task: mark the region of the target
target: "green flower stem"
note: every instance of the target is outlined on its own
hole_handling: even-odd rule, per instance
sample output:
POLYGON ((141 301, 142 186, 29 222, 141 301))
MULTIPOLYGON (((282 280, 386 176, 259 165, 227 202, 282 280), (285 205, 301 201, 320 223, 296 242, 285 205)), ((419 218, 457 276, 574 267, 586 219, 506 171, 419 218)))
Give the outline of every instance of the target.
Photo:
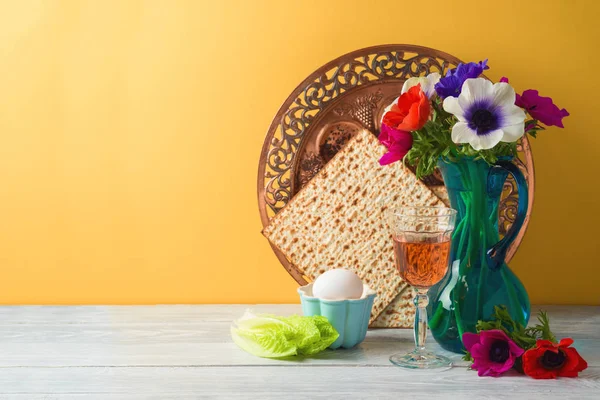
MULTIPOLYGON (((468 256, 471 252, 474 242, 472 237, 474 230, 473 222, 478 218, 473 218, 473 191, 471 185, 473 182, 473 178, 469 179, 471 175, 472 170, 468 165, 458 164, 458 166, 461 170, 461 175, 463 178, 463 186, 466 191, 459 192, 462 197, 465 207, 462 214, 464 215, 463 221, 467 221, 462 228, 460 236, 460 240, 456 248, 456 254, 460 256, 464 254, 468 256), (466 252, 463 251, 466 245, 466 252)), ((465 330, 461 316, 460 303, 461 290, 459 288, 461 287, 460 283, 452 289, 452 300, 454 307, 454 315, 459 335, 461 338, 465 330)), ((470 267, 470 261, 468 257, 464 257, 460 260, 459 267, 459 276, 465 276, 465 268, 470 267)))
MULTIPOLYGON (((487 262, 487 252, 493 243, 490 241, 497 240, 498 234, 495 223, 492 221, 497 221, 498 216, 497 211, 497 206, 493 205, 493 210, 491 216, 487 216, 487 203, 484 196, 484 202, 482 206, 483 225, 482 234, 481 263, 481 268, 479 280, 478 297, 484 298, 484 288, 488 277, 489 269, 487 262)), ((486 172, 483 170, 480 172, 481 176, 481 181, 484 186, 481 190, 487 190, 488 181, 488 177, 486 172)), ((484 305, 481 300, 481 307, 478 311, 480 319, 484 317, 484 305)))
POLYGON ((449 274, 443 284, 436 288, 436 304, 432 304, 431 328, 436 339, 445 348, 456 352, 460 347, 460 340, 465 332, 474 331, 477 322, 488 316, 493 303, 507 305, 511 317, 525 325, 529 310, 526 293, 521 283, 504 263, 496 270, 490 270, 487 253, 500 239, 498 224, 499 199, 502 189, 501 176, 494 175, 494 179, 489 179, 491 167, 485 164, 486 159, 454 160, 446 153, 444 160, 450 165, 442 165, 441 168, 453 206, 458 212, 458 220, 452 238, 452 257, 451 261, 456 269, 449 274))
POLYGON ((437 307, 429 321, 429 328, 432 329, 437 329, 441 317, 443 313, 443 306, 441 302, 438 302, 437 307))
POLYGON ((505 285, 508 292, 510 306, 512 310, 517 310, 521 307, 518 299, 518 296, 512 284, 510 279, 507 275, 507 269, 502 267, 500 272, 505 285))
POLYGON ((462 337, 465 330, 463 325, 462 322, 460 307, 459 308, 458 303, 456 303, 454 308, 456 323, 457 321, 457 327, 459 335, 459 339, 462 340, 462 337))
MULTIPOLYGON (((485 193, 482 185, 486 183, 482 178, 477 164, 471 163, 469 167, 472 198, 472 202, 470 219, 472 232, 471 239, 474 243, 475 253, 470 261, 471 266, 476 265, 476 261, 482 253, 481 238, 483 231, 480 218, 484 213, 482 207, 485 207, 485 193)), ((483 305, 481 304, 483 299, 483 277, 482 273, 485 268, 485 263, 479 265, 479 281, 477 289, 476 308, 477 312, 476 317, 477 321, 481 318, 483 305)), ((466 253, 470 256, 471 252, 466 253)))

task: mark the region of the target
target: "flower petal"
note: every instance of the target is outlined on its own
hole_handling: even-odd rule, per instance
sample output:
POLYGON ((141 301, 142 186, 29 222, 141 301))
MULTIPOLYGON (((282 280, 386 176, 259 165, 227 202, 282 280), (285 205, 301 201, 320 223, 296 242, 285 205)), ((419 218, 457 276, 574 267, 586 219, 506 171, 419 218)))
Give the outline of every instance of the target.
POLYGON ((490 132, 484 135, 478 135, 476 131, 472 130, 467 123, 461 122, 457 122, 453 127, 451 137, 454 143, 469 143, 475 150, 490 149, 500 142, 504 135, 503 131, 499 129, 490 132))
POLYGON ((412 78, 408 78, 404 83, 402 88, 401 93, 402 94, 406 93, 411 87, 415 86, 420 83, 420 77, 410 77, 412 78))
POLYGON ((383 117, 387 112, 391 111, 392 107, 398 102, 399 98, 400 97, 396 97, 393 101, 393 102, 388 105, 384 110, 382 115, 382 119, 383 121, 383 117))
POLYGON ((562 374, 567 373, 574 371, 577 372, 579 371, 576 371, 579 364, 579 359, 577 351, 573 348, 565 348, 561 350, 563 351, 566 358, 565 362, 562 366, 558 371, 558 376, 568 376, 562 374))
POLYGON ((435 72, 426 76, 426 81, 425 79, 424 88, 422 85, 422 88, 428 97, 431 98, 436 94, 435 87, 435 86, 439 81, 441 79, 441 75, 439 73, 435 72))
POLYGON ((502 118, 502 125, 513 125, 519 123, 524 122, 526 118, 526 115, 523 109, 512 104, 505 104, 499 107, 502 118))
POLYGON ((575 354, 579 361, 577 368, 577 372, 578 370, 579 372, 584 370, 587 369, 588 365, 587 363, 580 355, 577 351, 578 350, 573 349, 575 354))
POLYGON ((490 132, 484 135, 477 135, 469 142, 475 150, 490 149, 492 148, 501 141, 504 135, 502 130, 498 129, 490 132))
POLYGON ((419 103, 413 103, 410 107, 408 113, 401 123, 397 125, 397 130, 402 131, 410 131, 420 129, 420 111, 421 109, 419 103))
POLYGON ((481 343, 490 348, 495 342, 500 341, 509 342, 510 340, 503 330, 496 329, 489 330, 480 332, 481 340, 480 338, 481 343))
POLYGON ((392 128, 385 124, 382 124, 379 136, 380 141, 389 151, 380 158, 380 165, 386 165, 401 160, 407 153, 411 149, 413 140, 411 133, 397 130, 392 128))
POLYGON ((518 357, 522 356, 525 351, 525 350, 518 346, 513 340, 509 340, 508 343, 510 352, 516 357, 518 357))
POLYGON ((523 136, 525 131, 524 128, 524 121, 519 124, 504 126, 499 129, 503 132, 502 142, 514 142, 523 136))
MULTIPOLYGON (((458 144, 463 143, 470 143, 473 139, 477 137, 477 133, 469 128, 468 124, 464 122, 457 122, 452 128, 451 138, 453 142, 458 144)), ((445 103, 448 98, 443 102, 445 103)))
POLYGON ((494 338, 492 339, 499 340, 508 341, 510 340, 508 336, 507 336, 505 332, 499 329, 492 329, 490 330, 483 331, 479 334, 484 338, 494 338))
POLYGON ((493 366, 494 371, 498 373, 498 375, 503 373, 509 370, 513 367, 516 358, 514 354, 510 354, 508 358, 503 364, 497 363, 493 366))
POLYGON ((463 122, 465 121, 463 108, 461 107, 457 98, 449 96, 445 98, 443 104, 443 109, 447 112, 453 114, 459 121, 463 122))
POLYGON ((401 140, 394 143, 390 146, 389 151, 397 154, 402 158, 406 155, 411 148, 412 146, 412 138, 410 135, 410 138, 401 140))
POLYGON ((401 160, 403 156, 402 156, 398 153, 390 151, 384 154, 379 161, 380 165, 384 166, 395 162, 401 160))
POLYGON ((539 348, 554 348, 556 347, 555 344, 548 340, 540 339, 539 338, 536 342, 536 347, 539 348))
POLYGON ((461 93, 459 97, 459 101, 462 108, 466 108, 468 104, 475 102, 492 98, 494 94, 493 84, 489 81, 483 78, 472 78, 466 80, 463 85, 461 93))
MULTIPOLYGON (((547 370, 540 364, 539 360, 547 349, 536 347, 525 352, 522 359, 523 363, 523 370, 525 374, 533 378, 538 379, 551 379, 557 377, 557 370, 547 370)), ((540 341, 538 340, 538 346, 540 341)))
POLYGON ((564 127, 562 121, 563 118, 570 115, 566 109, 559 109, 553 102, 552 98, 540 96, 537 90, 528 89, 524 91, 522 95, 517 95, 515 104, 527 110, 531 116, 547 126, 553 126, 564 127))
POLYGON ((474 333, 469 332, 465 332, 462 336, 462 341, 467 351, 472 351, 470 350, 473 346, 474 345, 479 343, 479 335, 474 333))
POLYGON ((574 343, 574 340, 571 338, 565 338, 561 339, 558 345, 560 347, 568 347, 574 343))
POLYGON ((514 106, 516 97, 516 94, 513 88, 508 83, 500 82, 493 85, 494 97, 493 104, 498 107, 503 107, 506 105, 510 106, 514 106))
POLYGON ((382 144, 388 148, 390 148, 389 147, 391 143, 390 138, 390 133, 394 130, 385 124, 382 124, 380 129, 380 133, 379 134, 378 139, 382 144))
MULTIPOLYGON (((439 81, 441 77, 439 73, 435 72, 426 76, 417 78, 419 83, 421 84, 421 88, 425 94, 428 98, 432 98, 436 93, 435 86, 439 81)), ((409 80, 411 79, 413 78, 409 78, 409 80)), ((405 84, 406 86, 406 81, 405 84)), ((404 86, 403 89, 404 91, 404 86)))
POLYGON ((475 343, 471 348, 470 352, 472 357, 477 361, 479 365, 481 365, 486 364, 491 362, 489 359, 489 353, 490 349, 488 345, 487 347, 479 343, 475 343))

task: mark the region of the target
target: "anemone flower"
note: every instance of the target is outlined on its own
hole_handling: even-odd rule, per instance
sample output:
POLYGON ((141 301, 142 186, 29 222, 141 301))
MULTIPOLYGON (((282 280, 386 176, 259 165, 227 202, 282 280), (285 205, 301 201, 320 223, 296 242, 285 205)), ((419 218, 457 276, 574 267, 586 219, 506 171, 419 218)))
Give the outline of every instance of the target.
POLYGON ((481 332, 477 334, 467 332, 463 334, 462 339, 464 346, 470 353, 474 360, 471 368, 477 370, 479 376, 492 376, 496 377, 512 368, 517 358, 523 354, 524 350, 517 345, 501 330, 494 329, 481 332))
POLYGON ((549 97, 544 97, 539 95, 537 90, 528 89, 524 91, 522 95, 517 95, 516 100, 516 105, 526 110, 531 116, 547 126, 556 126, 562 128, 564 127, 562 120, 565 117, 570 115, 566 109, 561 109, 553 103, 553 100, 549 97))
POLYGON ((411 88, 419 84, 421 85, 421 88, 427 97, 430 99, 435 95, 436 95, 435 86, 439 81, 441 77, 439 73, 435 72, 426 76, 420 77, 412 77, 406 80, 403 85, 401 93, 403 94, 407 92, 411 88))
MULTIPOLYGON (((515 104, 524 109, 534 118, 540 122, 548 126, 556 126, 562 128, 564 128, 562 121, 563 118, 570 115, 566 109, 559 109, 559 107, 554 104, 552 99, 548 97, 544 97, 539 95, 537 90, 528 89, 524 91, 522 95, 516 94, 516 99, 515 104)), ((502 77, 499 82, 509 83, 508 78, 502 77)), ((531 130, 526 127, 526 131, 531 130)), ((532 127, 536 127, 534 123, 532 127)))
POLYGON ((462 85, 467 79, 476 78, 480 76, 484 70, 489 69, 487 65, 487 59, 478 63, 471 62, 465 64, 461 63, 455 68, 448 71, 445 77, 441 78, 438 83, 435 84, 435 89, 438 95, 443 98, 450 97, 458 97, 461 92, 462 85))
POLYGON ((536 379, 552 379, 558 377, 577 377, 579 373, 587 368, 587 363, 579 354, 575 348, 570 347, 573 343, 573 339, 569 338, 564 338, 558 344, 545 340, 537 340, 536 347, 527 351, 523 356, 523 365, 524 373, 536 379))
POLYGON ((431 106, 429 100, 421 89, 419 84, 411 88, 405 93, 403 93, 393 105, 390 110, 383 115, 383 124, 400 131, 410 132, 421 129, 427 121, 431 113, 431 106))
POLYGON ((454 115, 459 120, 452 128, 452 140, 456 143, 468 143, 476 150, 488 149, 492 148, 500 142, 514 142, 524 135, 524 121, 526 117, 524 110, 515 105, 515 90, 507 83, 502 82, 494 84, 483 78, 467 79, 462 86, 461 94, 457 97, 447 97, 444 101, 443 106, 444 110, 454 115))
POLYGON ((401 160, 408 152, 412 148, 413 138, 411 133, 394 129, 384 124, 382 124, 379 136, 379 140, 388 150, 380 159, 380 165, 386 165, 401 160))

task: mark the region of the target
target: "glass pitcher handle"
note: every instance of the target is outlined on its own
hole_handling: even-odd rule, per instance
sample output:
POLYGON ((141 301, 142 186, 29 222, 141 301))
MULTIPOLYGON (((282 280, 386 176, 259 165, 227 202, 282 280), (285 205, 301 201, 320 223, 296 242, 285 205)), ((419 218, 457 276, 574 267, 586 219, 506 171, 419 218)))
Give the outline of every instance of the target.
POLYGON ((488 182, 496 173, 502 173, 506 177, 512 175, 517 185, 518 195, 518 205, 517 214, 515 220, 503 239, 490 248, 487 252, 488 267, 493 270, 497 269, 504 263, 507 251, 510 245, 515 239, 522 227, 526 217, 528 205, 528 187, 527 182, 522 172, 516 165, 509 161, 498 161, 490 170, 488 177, 488 182))

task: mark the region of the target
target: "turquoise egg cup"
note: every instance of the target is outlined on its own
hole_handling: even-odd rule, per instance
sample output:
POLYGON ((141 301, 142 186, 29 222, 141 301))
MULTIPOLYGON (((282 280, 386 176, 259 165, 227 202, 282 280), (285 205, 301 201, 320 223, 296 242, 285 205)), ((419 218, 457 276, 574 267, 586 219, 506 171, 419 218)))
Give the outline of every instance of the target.
POLYGON ((346 300, 326 300, 313 297, 312 292, 312 283, 297 289, 300 295, 302 308, 304 316, 313 316, 318 315, 326 317, 339 334, 338 338, 329 348, 334 349, 341 348, 351 348, 359 344, 365 339, 368 327, 370 317, 376 293, 366 285, 364 285, 363 294, 360 299, 346 300))

